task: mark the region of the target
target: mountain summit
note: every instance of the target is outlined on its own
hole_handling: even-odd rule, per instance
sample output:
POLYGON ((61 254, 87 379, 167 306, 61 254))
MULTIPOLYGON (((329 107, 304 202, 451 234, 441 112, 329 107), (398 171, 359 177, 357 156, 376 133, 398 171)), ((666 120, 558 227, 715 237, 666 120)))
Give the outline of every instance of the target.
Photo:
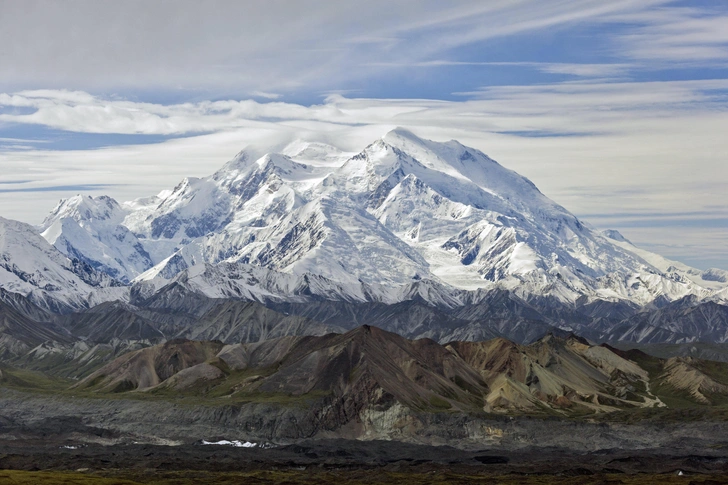
MULTIPOLYGON (((525 344, 551 331, 575 332, 596 341, 671 342, 728 342, 728 272, 716 269, 701 271, 638 248, 616 231, 599 232, 541 193, 533 183, 480 152, 454 141, 442 143, 424 140, 407 130, 397 128, 355 153, 321 143, 297 141, 267 155, 245 148, 210 177, 184 179, 173 189, 122 204, 109 197, 78 195, 61 201, 39 227, 0 219, 0 300, 17 323, 26 318, 28 327, 67 325, 53 350, 73 355, 90 340, 105 345, 122 337, 124 349, 179 337, 203 336, 228 343, 256 341, 266 335, 310 335, 332 330, 345 331, 364 324, 375 325, 409 338, 427 337, 440 342, 505 337, 525 344)), ((16 350, 38 344, 19 330, 9 345, 16 350)))
POLYGON ((326 299, 396 302, 418 294, 433 303, 453 306, 475 301, 484 290, 505 289, 523 296, 550 296, 567 303, 583 298, 648 304, 656 299, 676 300, 689 295, 724 300, 728 283, 719 270, 708 274, 639 250, 615 232, 600 233, 542 194, 531 181, 504 167, 481 152, 454 141, 442 143, 425 140, 399 127, 353 155, 324 144, 295 142, 280 152, 255 158, 244 150, 211 177, 187 178, 172 189, 154 196, 120 204, 108 197, 77 196, 60 202, 40 227, 43 236, 60 251, 124 282, 159 287, 178 277, 197 290, 218 297, 247 295, 261 300, 273 294, 285 298, 302 286, 326 299))

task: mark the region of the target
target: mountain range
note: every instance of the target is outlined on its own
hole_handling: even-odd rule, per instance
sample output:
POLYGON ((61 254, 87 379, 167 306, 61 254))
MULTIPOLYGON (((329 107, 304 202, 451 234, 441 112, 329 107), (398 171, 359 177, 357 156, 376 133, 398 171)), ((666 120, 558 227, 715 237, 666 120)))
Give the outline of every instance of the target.
POLYGON ((363 324, 376 325, 409 338, 429 337, 441 342, 506 337, 521 343, 534 341, 549 332, 575 332, 593 340, 643 343, 728 342, 728 272, 719 269, 699 270, 638 248, 616 231, 599 231, 543 195, 527 178, 505 168, 481 152, 454 141, 442 143, 424 140, 404 129, 395 129, 354 154, 325 144, 297 141, 268 154, 245 149, 208 178, 189 178, 155 196, 120 203, 110 197, 81 195, 61 200, 39 227, 0 218, 0 298, 6 319, 3 351, 20 358, 39 344, 75 356, 80 346, 109 345, 126 349, 176 338, 219 339, 226 343, 253 342, 276 336, 346 331, 363 324))
POLYGON ((456 341, 443 345, 429 339, 408 339, 366 324, 344 333, 328 333, 317 336, 286 336, 249 343, 225 344, 218 340, 171 339, 162 343, 130 350, 115 358, 84 369, 75 365, 76 379, 60 378, 61 365, 44 374, 0 363, 0 406, 6 435, 15 440, 27 435, 31 422, 59 423, 54 429, 68 429, 65 443, 98 443, 101 435, 109 436, 103 443, 179 443, 197 441, 209 435, 252 441, 283 444, 308 439, 391 440, 456 446, 481 450, 487 447, 587 450, 633 449, 660 446, 681 450, 718 446, 725 433, 725 405, 728 401, 728 364, 687 357, 655 358, 637 350, 621 351, 608 345, 592 345, 580 337, 548 335, 526 346, 500 338, 483 341, 456 341), (82 416, 87 429, 80 429, 68 416, 82 416))
POLYGON ((362 417, 362 413, 388 409, 395 405, 430 411, 449 409, 462 412, 581 414, 639 408, 666 407, 659 394, 668 398, 680 393, 693 402, 708 405, 723 402, 728 396, 728 385, 723 384, 728 364, 709 365, 704 361, 688 358, 657 359, 639 351, 622 352, 608 346, 595 346, 573 335, 561 339, 551 334, 525 347, 501 338, 477 342, 452 342, 444 346, 429 339, 410 340, 374 327, 362 326, 343 334, 332 333, 320 336, 290 336, 253 343, 226 345, 218 341, 194 341, 178 339, 124 354, 80 381, 72 388, 100 393, 140 392, 163 396, 171 391, 178 395, 197 395, 203 398, 251 402, 274 395, 310 398, 318 394, 328 397, 322 410, 335 416, 362 417))
MULTIPOLYGON (((317 336, 285 336, 249 343, 225 344, 218 340, 190 340, 178 338, 124 353, 105 364, 84 372, 74 381, 65 381, 61 394, 71 394, 75 399, 95 396, 118 400, 170 400, 191 399, 197 405, 230 410, 268 403, 287 409, 304 406, 307 410, 306 427, 360 436, 362 429, 345 431, 355 423, 396 418, 403 421, 413 414, 446 412, 472 416, 495 414, 573 417, 649 409, 695 407, 703 410, 728 403, 728 363, 711 362, 690 357, 656 358, 637 350, 621 351, 605 344, 593 345, 580 337, 547 335, 528 345, 519 345, 502 338, 473 342, 457 341, 442 345, 430 339, 411 340, 366 324, 344 333, 328 333, 317 336)), ((0 382, 13 389, 33 392, 44 380, 9 366, 0 371, 0 382)))

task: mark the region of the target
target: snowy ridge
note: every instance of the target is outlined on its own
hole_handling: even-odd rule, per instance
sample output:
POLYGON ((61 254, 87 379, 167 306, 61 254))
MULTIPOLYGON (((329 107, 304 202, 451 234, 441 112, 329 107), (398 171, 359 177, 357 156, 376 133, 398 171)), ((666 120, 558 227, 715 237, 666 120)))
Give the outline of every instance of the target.
POLYGON ((391 304, 411 300, 420 300, 442 308, 456 308, 466 303, 460 291, 454 291, 450 286, 430 280, 417 281, 394 287, 358 282, 342 283, 317 274, 309 273, 298 275, 283 273, 256 266, 240 263, 220 263, 216 265, 205 263, 185 268, 169 280, 158 276, 138 280, 133 287, 137 295, 150 296, 170 285, 177 285, 193 292, 217 299, 241 299, 267 303, 285 302, 300 303, 312 300, 326 300, 359 303, 372 302, 391 304))
POLYGON ((69 257, 76 258, 105 273, 124 282, 129 282, 129 274, 137 274, 154 264, 151 258, 135 235, 122 223, 127 212, 113 199, 105 196, 95 197, 78 195, 61 201, 41 225, 42 235, 46 240, 69 257))
POLYGON ((725 302, 728 295, 728 273, 720 270, 699 271, 639 249, 614 232, 601 234, 543 195, 527 178, 505 168, 479 151, 452 141, 444 143, 423 140, 405 129, 395 129, 354 155, 325 144, 299 141, 260 156, 253 150, 244 150, 210 177, 185 179, 176 186, 155 196, 119 204, 111 198, 78 196, 61 202, 39 228, 43 236, 64 254, 123 281, 151 290, 175 282, 210 296, 269 300, 315 298, 350 301, 394 302, 415 299, 450 308, 476 301, 485 292, 497 289, 510 290, 522 298, 551 297, 567 304, 587 300, 627 301, 642 307, 656 301, 674 301, 688 296, 725 302))
POLYGON ((107 275, 99 272, 77 260, 71 260, 59 252, 42 237, 33 226, 0 217, 0 287, 9 292, 20 294, 42 309, 57 312, 63 312, 82 309, 102 301, 124 298, 126 291, 107 275))
POLYGON ((635 246, 617 231, 609 230, 602 233, 610 239, 612 243, 626 250, 635 254, 663 273, 670 276, 672 280, 684 283, 691 282, 698 286, 708 290, 725 291, 728 287, 728 271, 715 268, 711 268, 704 271, 696 269, 682 263, 669 260, 659 255, 641 249, 635 246))

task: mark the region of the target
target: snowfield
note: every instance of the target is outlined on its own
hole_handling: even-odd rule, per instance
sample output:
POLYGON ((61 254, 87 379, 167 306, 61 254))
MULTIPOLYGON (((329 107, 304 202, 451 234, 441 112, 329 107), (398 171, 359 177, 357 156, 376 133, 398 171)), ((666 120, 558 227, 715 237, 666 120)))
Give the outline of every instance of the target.
POLYGON ((256 158, 244 150, 210 177, 184 179, 175 187, 153 196, 121 204, 108 197, 75 196, 60 202, 37 229, 10 221, 0 220, 0 285, 6 290, 34 296, 37 301, 53 300, 69 308, 89 307, 89 301, 124 300, 131 288, 149 294, 172 282, 216 298, 293 301, 314 297, 334 300, 394 303, 418 297, 433 305, 451 308, 478 301, 489 290, 506 289, 525 299, 547 296, 568 304, 580 300, 626 301, 643 307, 657 300, 673 301, 688 296, 720 302, 728 301, 728 272, 716 269, 701 271, 637 248, 615 231, 600 232, 542 194, 527 178, 505 168, 481 152, 454 141, 439 143, 421 139, 405 129, 395 129, 354 154, 321 143, 295 142, 280 151, 256 158))

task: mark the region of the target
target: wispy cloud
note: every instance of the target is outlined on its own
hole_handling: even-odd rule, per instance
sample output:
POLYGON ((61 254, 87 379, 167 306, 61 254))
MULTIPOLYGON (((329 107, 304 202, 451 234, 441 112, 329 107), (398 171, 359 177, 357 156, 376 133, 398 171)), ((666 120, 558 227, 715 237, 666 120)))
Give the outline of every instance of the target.
POLYGON ((703 64, 717 61, 725 64, 728 60, 728 5, 716 3, 713 8, 690 8, 686 7, 664 8, 642 12, 615 16, 612 20, 633 24, 633 28, 617 37, 616 41, 622 54, 633 59, 650 62, 676 62, 694 64, 703 64))
MULTIPOLYGON (((203 89, 242 94, 257 91, 267 93, 348 88, 353 81, 383 77, 405 61, 429 63, 452 58, 458 48, 476 44, 485 46, 492 40, 603 21, 606 16, 639 16, 670 0, 575 0, 568 2, 548 2, 537 0, 469 0, 453 3, 422 0, 351 2, 332 2, 325 0, 286 2, 285 9, 275 2, 216 2, 214 7, 190 0, 147 2, 114 2, 78 1, 69 5, 30 0, 4 4, 0 22, 0 45, 14 46, 0 51, 0 86, 75 87, 107 92, 119 89, 203 89)), ((509 59, 525 62, 533 59, 509 59)))
MULTIPOLYGON (((37 111, 24 115, 3 115, 6 123, 35 123, 63 130, 113 133, 184 134, 188 135, 158 143, 61 152, 56 150, 0 151, 0 164, 7 180, 33 180, 22 188, 35 189, 54 188, 52 192, 6 192, 0 198, 6 216, 38 221, 53 204, 42 193, 61 197, 69 186, 117 183, 105 191, 123 200, 149 195, 175 185, 182 177, 207 175, 247 145, 254 154, 278 149, 294 139, 325 141, 348 151, 358 150, 395 126, 406 126, 425 137, 437 140, 457 139, 481 150, 534 181, 542 191, 578 215, 613 213, 614 217, 594 217, 599 226, 623 229, 627 238, 642 234, 640 227, 651 225, 662 233, 651 233, 652 241, 668 244, 674 237, 676 214, 685 213, 683 220, 705 221, 686 223, 685 227, 707 237, 717 229, 707 222, 727 218, 724 195, 728 182, 728 166, 718 154, 728 152, 724 131, 728 123, 725 93, 728 89, 728 80, 640 83, 562 83, 545 85, 488 87, 470 94, 475 97, 459 101, 351 98, 332 94, 320 105, 306 106, 290 103, 229 100, 168 105, 104 99, 82 93, 6 94, 2 99, 36 107, 37 111), (640 226, 637 221, 652 219, 660 221, 640 226)), ((728 257, 728 242, 717 242, 728 257)))
POLYGON ((296 120, 349 125, 403 123, 440 127, 446 122, 449 127, 479 129, 487 132, 546 134, 545 135, 644 132, 650 130, 647 121, 655 124, 654 129, 659 131, 667 113, 684 117, 699 113, 704 121, 722 120, 725 115, 719 108, 725 106, 725 96, 728 91, 728 80, 718 80, 656 82, 564 83, 542 85, 489 87, 462 94, 472 99, 459 102, 430 100, 374 99, 352 99, 337 95, 328 96, 323 104, 310 106, 281 102, 259 102, 251 100, 226 100, 168 105, 99 98, 84 93, 61 91, 49 91, 28 93, 0 94, 0 106, 23 106, 35 110, 27 114, 0 113, 0 121, 44 126, 73 132, 166 135, 226 131, 238 128, 251 128, 271 122, 296 120))
POLYGON ((276 93, 272 93, 261 91, 251 91, 250 95, 257 98, 262 98, 267 99, 274 100, 278 99, 282 97, 282 94, 276 93))
MULTIPOLYGON (((94 192, 115 187, 118 185, 116 184, 83 184, 61 185, 55 185, 31 187, 3 187, 1 186, 7 183, 0 182, 0 193, 11 193, 34 192, 80 192, 78 193, 94 192)), ((19 184, 23 182, 16 182, 15 183, 19 184)))
POLYGON ((728 213, 728 210, 711 210, 693 211, 671 212, 639 211, 633 212, 610 212, 587 214, 581 214, 581 217, 592 219, 628 219, 633 220, 637 219, 646 220, 653 220, 658 219, 665 221, 685 220, 687 218, 694 220, 702 219, 707 220, 714 220, 718 216, 728 213))
POLYGON ((633 227, 624 229, 624 234, 630 234, 629 238, 632 242, 640 247, 657 253, 665 257, 682 262, 700 268, 716 267, 725 269, 726 256, 725 241, 728 237, 728 230, 727 226, 708 227, 684 227, 677 222, 674 226, 644 227, 633 227))
POLYGON ((373 66, 396 67, 414 67, 429 68, 475 66, 486 67, 519 67, 530 68, 544 73, 555 74, 563 74, 581 77, 600 78, 622 76, 629 72, 634 66, 624 63, 558 63, 515 61, 462 61, 441 59, 415 62, 410 61, 394 62, 374 62, 367 64, 373 66))
POLYGON ((47 140, 30 139, 24 138, 4 137, 0 137, 0 143, 23 143, 28 144, 47 143, 47 140))
POLYGON ((599 78, 623 76, 629 72, 633 67, 629 64, 618 63, 604 64, 553 63, 529 63, 534 67, 543 72, 554 74, 564 74, 582 77, 590 77, 599 78))

